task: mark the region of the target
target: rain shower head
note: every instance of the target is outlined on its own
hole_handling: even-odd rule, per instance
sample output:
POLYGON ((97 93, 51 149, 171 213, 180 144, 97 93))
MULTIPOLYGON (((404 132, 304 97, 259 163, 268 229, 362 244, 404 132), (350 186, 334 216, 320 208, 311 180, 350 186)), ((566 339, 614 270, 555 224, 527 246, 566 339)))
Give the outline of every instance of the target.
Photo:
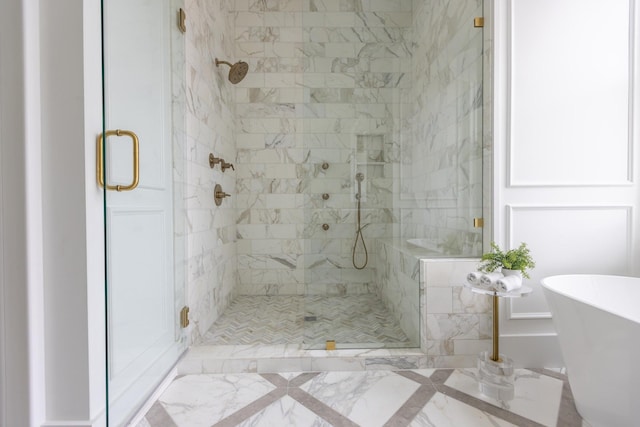
POLYGON ((229 81, 233 84, 236 84, 243 80, 247 73, 249 68, 248 63, 241 61, 236 62, 235 64, 231 64, 230 62, 218 60, 216 57, 215 62, 216 66, 219 66, 219 64, 225 64, 230 66, 228 77, 229 81))

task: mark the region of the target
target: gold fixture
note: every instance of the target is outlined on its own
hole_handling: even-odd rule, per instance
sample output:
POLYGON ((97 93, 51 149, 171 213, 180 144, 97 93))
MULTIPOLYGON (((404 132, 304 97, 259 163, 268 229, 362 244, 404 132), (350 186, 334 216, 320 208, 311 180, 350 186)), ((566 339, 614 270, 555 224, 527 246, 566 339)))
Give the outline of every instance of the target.
POLYGON ((475 17, 474 20, 474 27, 479 28, 485 27, 484 26, 484 17, 475 17))
POLYGON ((495 362, 502 362, 499 356, 499 298, 496 294, 492 297, 493 299, 493 353, 490 359, 495 362))
POLYGON ((484 219, 482 218, 474 218, 473 220, 473 224, 474 228, 483 228, 484 226, 484 219))
POLYGON ((186 14, 185 12, 181 7, 178 12, 178 27, 182 33, 186 33, 186 14))
POLYGON ((221 169, 223 173, 224 171, 225 173, 226 169, 230 168, 235 171, 234 165, 232 163, 228 163, 222 159, 221 160, 221 169))
POLYGON ((210 153, 209 156, 209 162, 210 168, 214 168, 215 165, 219 163, 224 162, 224 159, 217 157, 215 157, 213 153, 210 153))
POLYGON ((185 306, 181 309, 180 314, 180 327, 182 328, 186 328, 189 324, 189 307, 185 306))
POLYGON ((105 141, 109 136, 126 136, 131 137, 133 149, 133 178, 131 184, 126 186, 120 185, 105 185, 104 181, 103 162, 103 134, 99 134, 97 141, 97 180, 100 186, 104 187, 108 190, 123 191, 130 191, 136 188, 139 182, 139 140, 137 135, 132 131, 116 129, 118 130, 109 130, 104 132, 104 137, 105 141))
POLYGON ((222 188, 220 184, 216 184, 214 188, 214 199, 216 206, 220 206, 223 198, 230 197, 231 195, 223 191, 222 188))
POLYGON ((328 231, 330 227, 329 225, 325 223, 325 224, 322 225, 322 227, 324 231, 328 231))
POLYGON ((236 84, 243 80, 246 75, 248 71, 249 67, 247 63, 243 61, 239 61, 234 64, 227 61, 218 60, 218 58, 215 58, 215 64, 217 68, 221 64, 229 65, 230 68, 228 76, 229 81, 233 84, 236 84))
POLYGON ((336 350, 336 344, 335 340, 326 340, 326 350, 336 350))
POLYGON ((325 193, 322 195, 322 199, 324 200, 328 200, 330 197, 331 196, 327 193, 325 193))
POLYGON ((325 162, 323 162, 321 166, 323 170, 327 170, 329 167, 329 163, 325 162))

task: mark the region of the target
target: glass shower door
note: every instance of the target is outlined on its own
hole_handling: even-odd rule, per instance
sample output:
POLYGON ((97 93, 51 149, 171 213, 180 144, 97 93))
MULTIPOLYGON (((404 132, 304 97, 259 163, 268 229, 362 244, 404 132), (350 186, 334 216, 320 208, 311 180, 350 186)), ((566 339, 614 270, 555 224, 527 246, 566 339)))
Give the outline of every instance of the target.
POLYGON ((180 134, 183 107, 180 80, 182 46, 183 42, 176 26, 177 7, 172 1, 110 0, 103 3, 103 66, 104 112, 103 134, 98 139, 98 179, 105 190, 107 337, 107 419, 110 426, 120 426, 132 417, 170 370, 184 350, 186 341, 180 322, 180 310, 184 304, 184 248, 181 240, 176 237, 181 235, 181 185, 174 178, 181 166, 180 149, 180 134))

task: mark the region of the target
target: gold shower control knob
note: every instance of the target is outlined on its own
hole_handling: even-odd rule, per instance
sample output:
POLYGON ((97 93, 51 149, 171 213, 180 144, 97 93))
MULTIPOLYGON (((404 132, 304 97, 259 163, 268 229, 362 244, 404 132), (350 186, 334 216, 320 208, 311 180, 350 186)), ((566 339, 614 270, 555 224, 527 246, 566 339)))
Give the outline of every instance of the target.
POLYGON ((214 188, 214 199, 216 206, 220 206, 221 204, 223 199, 227 197, 230 197, 231 195, 223 191, 221 186, 220 184, 216 184, 214 188))
POLYGON ((330 227, 329 225, 325 223, 325 224, 322 225, 323 230, 327 231, 327 229, 328 231, 330 227))
POLYGON ((328 200, 330 197, 331 196, 327 193, 325 193, 322 195, 322 199, 324 200, 328 200))
POLYGON ((327 170, 329 167, 329 163, 327 162, 323 162, 321 166, 321 167, 323 170, 327 170))
POLYGON ((215 157, 213 153, 210 153, 209 156, 209 162, 210 168, 214 168, 215 165, 219 163, 224 162, 224 159, 217 157, 215 157))

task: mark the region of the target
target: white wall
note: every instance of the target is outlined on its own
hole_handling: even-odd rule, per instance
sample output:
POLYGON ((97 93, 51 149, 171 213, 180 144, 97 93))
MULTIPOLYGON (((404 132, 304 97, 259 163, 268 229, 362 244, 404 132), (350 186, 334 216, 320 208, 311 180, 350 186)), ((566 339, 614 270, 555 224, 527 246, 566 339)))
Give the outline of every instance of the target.
POLYGON ((501 315, 503 349, 522 364, 530 366, 561 366, 561 361, 550 312, 538 281, 543 277, 556 274, 589 273, 636 275, 640 272, 633 264, 639 253, 638 211, 640 189, 638 183, 638 103, 640 99, 638 88, 639 68, 638 11, 633 9, 633 0, 499 0, 495 2, 494 125, 494 237, 499 244, 509 248, 527 242, 538 265, 527 284, 535 288, 532 297, 505 302, 501 315))
POLYGON ((40 3, 34 0, 10 0, 4 3, 0 21, 0 182, 1 186, 0 227, 2 233, 0 299, 0 424, 8 426, 67 425, 81 426, 98 425, 104 406, 104 340, 102 227, 101 192, 95 187, 95 136, 101 130, 100 67, 100 14, 98 1, 66 0, 40 3))
POLYGON ((66 422, 89 426, 94 423, 104 409, 104 272, 102 192, 97 186, 95 176, 95 139, 102 129, 101 85, 100 2, 87 0, 61 0, 41 3, 40 19, 41 45, 42 175, 45 324, 46 411, 48 421, 66 422))
POLYGON ((44 416, 44 393, 42 333, 42 298, 41 294, 42 276, 40 193, 38 103, 39 99, 38 68, 39 61, 38 54, 37 1, 23 2, 17 0, 4 1, 0 18, 0 229, 1 242, 0 251, 0 426, 38 425, 44 416), (34 170, 27 168, 27 164, 34 165, 34 170))

